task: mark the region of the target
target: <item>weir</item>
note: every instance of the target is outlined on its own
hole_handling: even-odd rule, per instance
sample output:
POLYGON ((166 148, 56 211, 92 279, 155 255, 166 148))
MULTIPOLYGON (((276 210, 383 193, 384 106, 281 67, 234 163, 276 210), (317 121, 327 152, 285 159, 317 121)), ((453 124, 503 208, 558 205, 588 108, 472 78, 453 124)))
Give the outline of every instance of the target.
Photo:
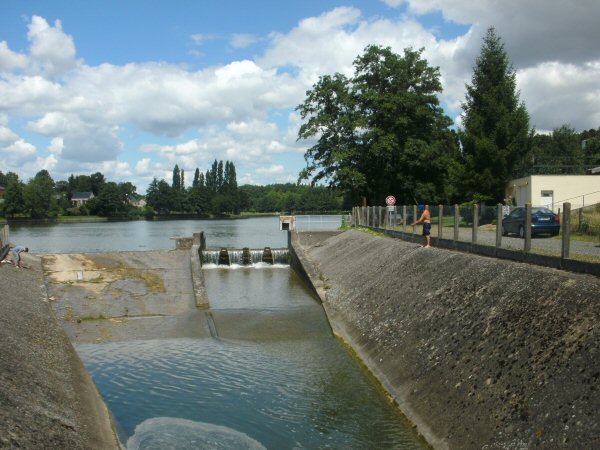
POLYGON ((288 265, 290 261, 289 252, 287 248, 283 248, 273 249, 269 247, 262 249, 251 249, 246 247, 242 249, 232 249, 222 248, 218 250, 213 249, 201 250, 201 265, 210 264, 225 266, 238 265, 249 266, 255 264, 261 263, 273 265, 274 264, 281 264, 288 265))

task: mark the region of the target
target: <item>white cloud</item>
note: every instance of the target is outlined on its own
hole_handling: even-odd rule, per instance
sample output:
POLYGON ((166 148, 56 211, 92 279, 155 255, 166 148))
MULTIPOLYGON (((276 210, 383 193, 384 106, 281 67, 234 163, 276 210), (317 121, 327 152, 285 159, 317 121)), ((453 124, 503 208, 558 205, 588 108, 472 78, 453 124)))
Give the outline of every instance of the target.
POLYGON ((6 41, 0 41, 0 72, 9 72, 16 69, 25 69, 27 62, 27 58, 23 55, 17 53, 10 50, 6 41))
POLYGON ((54 155, 60 156, 64 147, 64 142, 62 137, 57 137, 52 139, 48 149, 49 152, 54 155))
POLYGON ((35 160, 36 154, 36 147, 22 139, 17 139, 17 140, 5 146, 0 148, 0 154, 2 154, 2 158, 3 164, 12 169, 19 169, 19 173, 22 165, 30 161, 35 160))
POLYGON ((40 73, 51 78, 59 76, 74 68, 77 64, 75 57, 76 50, 72 37, 63 32, 61 22, 57 19, 52 28, 44 18, 34 15, 29 25, 28 38, 31 43, 30 52, 30 69, 36 73, 40 73))
POLYGON ((0 126, 0 147, 8 146, 18 140, 18 135, 13 132, 12 130, 7 127, 3 126, 0 126))
POLYGON ((234 34, 231 38, 230 44, 234 48, 245 48, 250 46, 254 44, 260 40, 258 36, 251 34, 234 34))
POLYGON ((284 166, 277 164, 273 165, 271 165, 267 167, 260 167, 256 169, 256 173, 260 174, 261 175, 266 175, 270 176, 284 174, 285 170, 284 166))

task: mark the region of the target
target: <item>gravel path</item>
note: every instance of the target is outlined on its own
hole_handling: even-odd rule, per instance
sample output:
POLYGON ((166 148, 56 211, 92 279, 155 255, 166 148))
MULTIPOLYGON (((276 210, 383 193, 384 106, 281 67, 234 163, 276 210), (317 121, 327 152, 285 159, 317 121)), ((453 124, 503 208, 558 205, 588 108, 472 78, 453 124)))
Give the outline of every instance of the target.
MULTIPOLYGON (((581 241, 572 239, 570 243, 570 257, 574 259, 581 257, 585 259, 597 258, 600 263, 600 238, 594 242, 581 241)), ((532 252, 556 256, 560 256, 562 243, 561 238, 554 238, 546 236, 532 238, 532 252)), ((480 244, 495 246, 496 238, 496 234, 495 229, 486 229, 485 226, 478 230, 477 242, 480 244)), ((514 250, 523 250, 524 239, 512 236, 502 236, 502 248, 514 250)), ((465 242, 471 242, 472 238, 472 230, 469 228, 459 228, 459 240, 465 242)), ((446 239, 453 239, 453 228, 448 227, 443 229, 443 237, 446 239)), ((437 237, 437 226, 432 226, 432 237, 437 237)), ((420 227, 417 227, 417 234, 421 234, 420 227)), ((406 227, 406 231, 410 232, 410 227, 406 227)), ((401 226, 396 229, 401 230, 401 226)))

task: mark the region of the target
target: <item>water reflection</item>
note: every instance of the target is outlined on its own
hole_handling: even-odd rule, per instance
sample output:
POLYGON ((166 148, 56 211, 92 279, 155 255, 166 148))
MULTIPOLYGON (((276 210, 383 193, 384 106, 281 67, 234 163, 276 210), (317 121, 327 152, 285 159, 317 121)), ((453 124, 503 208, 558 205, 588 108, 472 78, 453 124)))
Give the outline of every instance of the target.
MULTIPOLYGON (((35 254, 54 253, 101 252, 110 251, 166 250, 175 248, 173 237, 192 236, 194 232, 204 231, 207 237, 208 247, 244 248, 262 248, 266 247, 279 248, 287 246, 287 233, 279 230, 279 217, 259 217, 255 218, 228 220, 187 220, 75 223, 46 224, 36 225, 10 225, 10 237, 12 242, 26 244, 35 254)), ((303 220, 311 230, 336 229, 341 225, 341 216, 313 216, 303 220)))

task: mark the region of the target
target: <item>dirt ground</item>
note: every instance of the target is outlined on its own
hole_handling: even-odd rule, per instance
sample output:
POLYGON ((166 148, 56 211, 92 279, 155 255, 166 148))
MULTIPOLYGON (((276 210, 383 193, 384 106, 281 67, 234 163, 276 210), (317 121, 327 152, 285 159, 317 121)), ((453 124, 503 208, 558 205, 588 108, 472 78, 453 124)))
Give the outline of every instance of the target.
POLYGON ((196 308, 191 276, 189 251, 157 251, 153 252, 125 252, 45 255, 42 259, 43 269, 49 298, 56 315, 71 340, 76 343, 103 342, 136 339, 155 339, 177 337, 201 337, 211 335, 202 312, 196 308))

